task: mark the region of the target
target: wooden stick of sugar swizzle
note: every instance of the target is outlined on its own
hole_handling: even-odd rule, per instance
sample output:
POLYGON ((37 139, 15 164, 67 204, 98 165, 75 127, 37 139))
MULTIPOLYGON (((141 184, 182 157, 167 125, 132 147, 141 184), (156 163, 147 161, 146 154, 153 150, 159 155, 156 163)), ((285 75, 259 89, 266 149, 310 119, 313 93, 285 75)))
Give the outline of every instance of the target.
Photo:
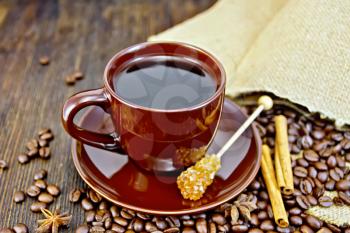
POLYGON ((272 108, 273 104, 272 99, 268 96, 261 96, 258 100, 259 105, 256 109, 224 145, 217 154, 207 155, 197 162, 194 166, 190 167, 179 175, 177 179, 177 184, 184 199, 197 200, 201 198, 205 192, 208 186, 212 184, 216 172, 220 169, 221 165, 221 160, 220 160, 223 155, 239 137, 252 123, 263 110, 268 110, 272 108))

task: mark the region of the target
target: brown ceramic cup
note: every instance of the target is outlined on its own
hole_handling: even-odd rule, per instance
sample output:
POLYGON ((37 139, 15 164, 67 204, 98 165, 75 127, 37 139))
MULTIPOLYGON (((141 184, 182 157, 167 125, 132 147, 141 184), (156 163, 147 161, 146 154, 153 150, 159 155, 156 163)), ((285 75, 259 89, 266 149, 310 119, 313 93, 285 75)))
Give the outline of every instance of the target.
POLYGON ((194 46, 182 43, 172 42, 146 42, 129 47, 116 54, 108 63, 104 72, 104 87, 78 93, 69 98, 64 105, 62 115, 62 121, 65 129, 74 138, 86 144, 110 150, 123 149, 138 166, 150 171, 163 172, 175 171, 181 168, 192 164, 204 155, 216 132, 223 105, 226 79, 224 70, 220 62, 207 52, 194 46), (199 104, 186 108, 166 110, 149 108, 128 102, 121 98, 113 89, 113 76, 119 72, 125 64, 135 59, 141 59, 147 56, 160 56, 158 55, 175 56, 195 62, 208 72, 216 81, 216 91, 212 96, 199 104), (102 134, 83 129, 74 123, 74 116, 82 109, 93 104, 100 107, 110 114, 116 131, 108 134, 102 134))

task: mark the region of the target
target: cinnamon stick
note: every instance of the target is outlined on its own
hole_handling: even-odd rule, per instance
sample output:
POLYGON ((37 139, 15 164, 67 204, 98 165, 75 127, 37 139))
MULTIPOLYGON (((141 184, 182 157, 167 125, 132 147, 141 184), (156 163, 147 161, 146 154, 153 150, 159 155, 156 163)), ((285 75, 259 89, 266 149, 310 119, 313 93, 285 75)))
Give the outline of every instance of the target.
POLYGON ((276 143, 276 145, 275 146, 279 156, 279 160, 284 179, 285 185, 284 189, 283 187, 282 189, 282 193, 289 195, 293 193, 294 192, 293 173, 292 174, 291 158, 289 150, 287 122, 287 118, 282 115, 275 116, 276 143))
POLYGON ((282 198, 281 192, 278 186, 272 161, 270 152, 270 148, 266 145, 263 145, 262 150, 262 161, 261 165, 264 181, 266 185, 271 204, 275 221, 278 226, 283 227, 288 227, 289 225, 288 218, 284 205, 282 198))
POLYGON ((279 148, 276 145, 275 150, 275 154, 274 159, 275 167, 276 177, 278 186, 282 191, 285 187, 285 182, 284 177, 281 166, 280 161, 280 156, 277 148, 279 148))

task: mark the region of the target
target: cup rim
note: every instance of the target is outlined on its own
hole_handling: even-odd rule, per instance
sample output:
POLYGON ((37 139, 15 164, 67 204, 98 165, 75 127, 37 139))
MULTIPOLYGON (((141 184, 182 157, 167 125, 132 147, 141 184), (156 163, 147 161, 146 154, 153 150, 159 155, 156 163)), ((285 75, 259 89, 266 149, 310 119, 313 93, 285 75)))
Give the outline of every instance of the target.
POLYGON ((124 104, 130 107, 147 111, 154 112, 175 113, 180 112, 197 110, 202 108, 210 103, 223 93, 225 89, 226 79, 226 73, 220 61, 213 55, 207 51, 196 46, 187 43, 174 41, 159 41, 155 42, 146 42, 135 44, 121 50, 114 55, 108 62, 104 70, 104 85, 108 92, 112 97, 117 99, 124 104), (174 109, 159 109, 155 108, 147 107, 126 101, 121 96, 117 95, 110 85, 108 78, 108 73, 114 63, 114 61, 124 54, 129 51, 137 50, 141 48, 155 44, 164 45, 168 44, 171 45, 176 45, 184 47, 201 53, 213 60, 217 66, 220 72, 221 76, 220 85, 216 90, 214 94, 204 101, 198 104, 189 107, 174 109))

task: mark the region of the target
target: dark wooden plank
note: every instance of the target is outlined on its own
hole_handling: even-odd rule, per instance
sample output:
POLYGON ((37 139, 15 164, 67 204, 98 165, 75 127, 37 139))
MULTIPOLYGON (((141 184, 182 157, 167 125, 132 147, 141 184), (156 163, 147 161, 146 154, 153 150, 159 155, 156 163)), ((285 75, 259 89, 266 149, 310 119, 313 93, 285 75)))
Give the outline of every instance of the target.
MULTIPOLYGON (((62 190, 62 194, 50 208, 59 207, 74 214, 72 226, 76 226, 83 221, 83 213, 80 207, 69 203, 67 195, 72 187, 85 187, 73 165, 70 156, 70 139, 61 126, 60 119, 60 111, 64 100, 74 93, 78 91, 101 86, 103 69, 109 58, 119 50, 134 43, 145 41, 149 35, 159 32, 196 14, 213 4, 213 0, 160 0, 80 1, 63 0, 57 1, 9 1, 0 1, 0 158, 8 161, 10 165, 9 171, 0 171, 0 227, 11 226, 19 222, 29 224, 32 233, 36 225, 35 220, 42 217, 38 214, 32 214, 29 210, 32 200, 28 198, 24 204, 16 204, 12 202, 13 191, 26 189, 32 182, 34 172, 41 167, 49 170, 48 182, 58 184, 62 190), (53 157, 47 161, 37 159, 26 165, 19 165, 15 157, 25 150, 24 146, 25 142, 34 136, 40 127, 51 127, 55 135, 55 139, 51 145, 53 157), (64 77, 76 69, 82 70, 85 74, 85 79, 72 87, 67 87, 64 82, 64 77), (41 55, 48 55, 52 62, 47 66, 42 66, 37 62, 41 55)), ((70 228, 61 232, 73 232, 70 228)))

